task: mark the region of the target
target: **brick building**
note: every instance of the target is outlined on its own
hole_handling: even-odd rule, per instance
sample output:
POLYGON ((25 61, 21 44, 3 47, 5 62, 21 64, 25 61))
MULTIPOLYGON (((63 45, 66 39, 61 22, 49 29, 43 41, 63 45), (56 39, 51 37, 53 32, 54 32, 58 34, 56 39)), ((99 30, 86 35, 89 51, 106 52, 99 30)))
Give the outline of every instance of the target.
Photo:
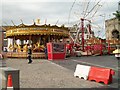
MULTIPOLYGON (((106 34, 106 38, 107 40, 110 39, 115 38, 119 38, 120 40, 120 20, 119 20, 116 18, 112 18, 110 19, 105 21, 106 34)), ((120 0, 118 3, 118 11, 120 11, 120 0)))

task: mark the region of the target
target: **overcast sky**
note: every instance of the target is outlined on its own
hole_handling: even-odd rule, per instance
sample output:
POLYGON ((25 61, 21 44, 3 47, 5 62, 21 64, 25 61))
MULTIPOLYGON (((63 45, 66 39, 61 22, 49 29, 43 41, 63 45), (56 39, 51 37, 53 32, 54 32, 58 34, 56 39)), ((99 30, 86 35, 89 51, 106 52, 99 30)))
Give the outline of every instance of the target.
POLYGON ((99 28, 101 36, 100 34, 101 37, 104 36, 104 32, 105 33, 103 28, 104 22, 105 19, 109 19, 113 17, 115 17, 111 14, 117 10, 118 10, 118 0, 109 0, 109 2, 104 0, 67 0, 1 0, 0 7, 1 7, 0 10, 1 14, 0 15, 0 23, 4 26, 6 22, 8 25, 12 25, 11 19, 17 25, 21 23, 20 19, 22 19, 25 24, 33 24, 33 20, 40 19, 40 23, 43 24, 44 24, 46 20, 47 25, 48 24, 55 24, 60 25, 65 24, 65 26, 72 26, 72 25, 80 23, 79 19, 83 17, 85 12, 86 12, 86 14, 90 12, 90 11, 92 12, 85 17, 85 18, 91 20, 93 25, 93 31, 94 29, 97 33, 99 28), (96 7, 91 11, 91 10, 94 6, 96 7), (88 3, 89 1, 93 1, 89 3, 89 6, 88 3), (99 2, 98 5, 97 3, 98 2, 99 2), (97 4, 97 6, 95 6, 96 4, 97 4), (87 7, 88 5, 88 9, 87 7), (101 33, 102 32, 102 35, 101 33))

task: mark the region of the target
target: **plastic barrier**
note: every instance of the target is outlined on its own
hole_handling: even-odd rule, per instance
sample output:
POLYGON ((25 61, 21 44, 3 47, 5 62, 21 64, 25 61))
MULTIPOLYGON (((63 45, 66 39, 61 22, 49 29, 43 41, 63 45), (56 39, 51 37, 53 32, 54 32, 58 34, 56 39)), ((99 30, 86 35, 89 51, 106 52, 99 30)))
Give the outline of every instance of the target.
POLYGON ((75 78, 76 77, 83 78, 86 80, 88 79, 88 75, 90 70, 90 66, 88 66, 77 64, 76 69, 74 73, 75 78))
POLYGON ((115 73, 112 69, 104 68, 95 67, 91 67, 90 70, 88 78, 88 80, 95 80, 97 82, 104 82, 104 84, 107 84, 112 83, 112 75, 116 74, 115 73))

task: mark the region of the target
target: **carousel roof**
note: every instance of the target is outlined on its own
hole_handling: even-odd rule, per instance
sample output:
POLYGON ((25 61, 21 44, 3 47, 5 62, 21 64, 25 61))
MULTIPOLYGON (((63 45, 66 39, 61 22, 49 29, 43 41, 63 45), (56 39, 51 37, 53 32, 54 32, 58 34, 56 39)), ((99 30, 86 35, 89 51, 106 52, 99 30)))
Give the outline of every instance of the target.
POLYGON ((56 25, 52 25, 51 27, 50 23, 48 26, 47 24, 41 25, 36 25, 36 23, 35 23, 31 25, 26 25, 22 23, 22 24, 15 26, 17 25, 13 26, 2 26, 5 28, 6 32, 6 37, 20 36, 23 35, 53 35, 67 37, 69 36, 69 29, 63 26, 63 25, 60 27, 56 25))

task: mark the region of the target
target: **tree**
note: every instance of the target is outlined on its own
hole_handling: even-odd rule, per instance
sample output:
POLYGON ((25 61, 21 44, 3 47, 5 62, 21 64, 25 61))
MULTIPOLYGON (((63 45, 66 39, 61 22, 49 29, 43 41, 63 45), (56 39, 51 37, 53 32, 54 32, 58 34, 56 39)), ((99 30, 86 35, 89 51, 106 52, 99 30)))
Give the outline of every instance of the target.
POLYGON ((120 20, 120 11, 115 11, 117 12, 112 14, 116 16, 115 17, 119 20, 120 20))

